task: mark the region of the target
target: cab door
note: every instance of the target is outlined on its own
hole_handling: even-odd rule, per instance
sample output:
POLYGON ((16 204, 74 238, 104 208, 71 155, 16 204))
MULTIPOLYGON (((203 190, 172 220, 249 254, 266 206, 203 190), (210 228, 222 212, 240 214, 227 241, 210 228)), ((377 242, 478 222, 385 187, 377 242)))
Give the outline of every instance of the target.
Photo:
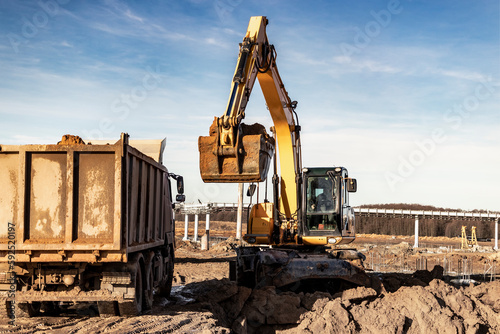
POLYGON ((348 178, 347 170, 344 169, 342 172, 341 183, 341 190, 342 216, 341 220, 342 230, 342 236, 355 238, 355 217, 353 208, 349 204, 349 192, 355 192, 355 187, 349 187, 348 182, 354 182, 348 178))

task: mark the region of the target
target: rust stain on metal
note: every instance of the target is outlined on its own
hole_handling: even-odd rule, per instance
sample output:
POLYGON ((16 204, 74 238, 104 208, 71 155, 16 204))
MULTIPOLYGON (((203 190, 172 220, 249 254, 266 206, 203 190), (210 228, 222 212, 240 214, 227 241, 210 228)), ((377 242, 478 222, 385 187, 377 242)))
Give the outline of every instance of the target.
POLYGON ((0 192, 0 238, 8 238, 8 229, 9 223, 15 223, 17 210, 17 200, 16 202, 17 194, 18 170, 19 159, 18 154, 0 154, 0 189, 3 189, 0 192))
POLYGON ((79 203, 78 226, 78 240, 86 243, 85 239, 98 239, 111 240, 113 236, 113 223, 114 217, 113 213, 115 185, 114 186, 115 165, 114 154, 109 154, 94 153, 92 154, 80 154, 78 158, 79 164, 79 203))
POLYGON ((31 182, 30 239, 61 239, 64 237, 65 215, 65 206, 61 205, 66 197, 66 156, 58 154, 33 154, 32 159, 31 182))

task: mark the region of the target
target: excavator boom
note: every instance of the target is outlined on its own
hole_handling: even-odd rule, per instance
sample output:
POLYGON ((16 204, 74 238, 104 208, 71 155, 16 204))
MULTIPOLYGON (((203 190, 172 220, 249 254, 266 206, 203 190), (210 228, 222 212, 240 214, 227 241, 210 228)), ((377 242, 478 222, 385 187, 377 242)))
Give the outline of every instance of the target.
MULTIPOLYGON (((295 182, 295 176, 300 170, 300 147, 298 130, 293 113, 296 103, 291 101, 285 89, 278 72, 275 60, 276 54, 273 46, 269 44, 266 33, 266 27, 268 20, 264 17, 251 17, 248 27, 247 32, 240 47, 240 51, 236 68, 234 73, 230 96, 224 114, 220 117, 216 117, 209 131, 209 136, 199 137, 200 164, 200 173, 204 182, 260 182, 265 180, 274 154, 275 142, 272 136, 268 135, 264 127, 258 124, 247 126, 241 122, 245 115, 245 110, 256 79, 258 79, 269 110, 273 119, 279 149, 281 166, 286 166, 287 171, 282 171, 282 188, 287 184, 291 188, 295 182)), ((292 204, 285 203, 286 207, 293 211, 296 205, 296 198, 290 198, 292 204)))

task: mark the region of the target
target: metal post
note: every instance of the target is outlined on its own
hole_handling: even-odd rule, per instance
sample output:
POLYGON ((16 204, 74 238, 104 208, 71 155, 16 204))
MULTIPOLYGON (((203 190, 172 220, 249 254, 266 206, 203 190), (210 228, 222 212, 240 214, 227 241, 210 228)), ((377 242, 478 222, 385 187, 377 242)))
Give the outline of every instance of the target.
POLYGON ((210 216, 208 211, 207 210, 206 217, 206 222, 205 233, 201 238, 201 250, 209 250, 209 232, 210 216))
POLYGON ((495 242, 494 249, 496 250, 500 249, 498 247, 498 230, 500 218, 497 218, 495 225, 495 242))
POLYGON ((257 187, 256 192, 257 192, 256 199, 256 203, 259 203, 259 187, 260 183, 257 183, 257 187))
POLYGON ((183 239, 184 241, 188 240, 188 229, 189 215, 187 214, 185 214, 185 220, 184 235, 183 239))
POLYGON ((197 212, 195 215, 194 236, 193 239, 194 242, 197 242, 198 240, 198 230, 199 216, 197 212))
POLYGON ((210 221, 210 215, 208 212, 206 215, 206 228, 205 233, 207 240, 207 251, 209 248, 209 237, 210 221))
POLYGON ((239 182, 238 187, 238 201, 237 222, 236 240, 241 240, 242 230, 242 225, 243 205, 243 192, 244 184, 239 182))
POLYGON ((419 239, 418 241, 419 235, 419 223, 418 216, 415 216, 415 235, 414 248, 418 248, 419 246, 419 239))

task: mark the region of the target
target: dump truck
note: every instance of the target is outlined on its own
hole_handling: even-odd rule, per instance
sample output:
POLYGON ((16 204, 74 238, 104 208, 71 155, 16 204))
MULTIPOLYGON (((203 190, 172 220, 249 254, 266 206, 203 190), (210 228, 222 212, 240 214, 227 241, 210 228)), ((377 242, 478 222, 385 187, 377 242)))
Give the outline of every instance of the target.
POLYGON ((76 302, 96 302, 101 316, 119 315, 132 316, 152 307, 154 293, 169 297, 173 276, 175 235, 173 208, 175 201, 184 201, 182 176, 170 173, 162 163, 165 140, 151 141, 131 140, 124 132, 117 142, 85 144, 79 137, 65 135, 59 144, 41 145, 0 145, 0 296, 2 317, 31 316, 52 311, 76 302), (176 180, 177 196, 173 200, 171 192, 171 179, 176 180))
MULTIPOLYGON (((209 136, 199 136, 200 172, 203 182, 214 182, 257 183, 266 180, 270 166, 274 169, 271 183, 273 198, 254 205, 250 212, 247 232, 243 238, 249 245, 238 247, 236 251, 236 261, 232 263, 230 276, 240 284, 251 287, 262 285, 287 286, 301 281, 318 279, 337 280, 358 285, 370 285, 369 279, 363 268, 364 255, 353 249, 337 249, 338 245, 351 243, 355 238, 355 221, 354 210, 349 204, 349 194, 357 189, 356 179, 350 178, 345 167, 335 166, 302 168, 302 161, 300 136, 301 128, 296 110, 297 102, 291 100, 279 74, 276 63, 276 50, 269 42, 266 34, 267 18, 262 16, 250 18, 247 32, 240 46, 239 55, 231 86, 229 99, 223 115, 215 118, 209 130, 209 136), (262 124, 247 125, 243 123, 248 102, 256 79, 258 80, 273 122, 270 135, 262 124)), ((255 189, 254 183, 250 189, 255 189)))

